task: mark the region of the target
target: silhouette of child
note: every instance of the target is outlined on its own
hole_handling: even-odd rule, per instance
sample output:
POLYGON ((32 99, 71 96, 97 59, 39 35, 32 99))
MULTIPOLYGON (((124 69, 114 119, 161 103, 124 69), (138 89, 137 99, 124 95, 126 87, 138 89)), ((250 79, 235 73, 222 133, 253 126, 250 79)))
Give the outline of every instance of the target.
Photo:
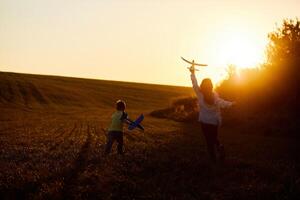
POLYGON ((221 117, 221 113, 220 109, 230 107, 236 103, 227 101, 226 101, 219 97, 217 93, 213 91, 213 86, 212 81, 208 78, 203 79, 199 88, 195 74, 195 70, 193 66, 190 69, 191 75, 191 79, 194 91, 195 91, 198 101, 199 108, 200 108, 198 121, 200 122, 201 126, 207 145, 207 149, 210 156, 211 161, 215 164, 217 160, 216 155, 216 149, 218 152, 221 160, 224 161, 225 157, 225 150, 223 145, 219 143, 218 136, 218 129, 221 123, 222 118, 221 117))
POLYGON ((128 117, 126 111, 125 113, 126 106, 125 102, 121 100, 118 100, 116 103, 116 112, 113 113, 111 122, 109 127, 108 130, 107 145, 106 143, 105 153, 108 154, 111 152, 112 144, 113 146, 114 141, 117 141, 118 145, 117 146, 117 151, 119 154, 123 154, 123 124, 124 122, 127 123, 128 117))

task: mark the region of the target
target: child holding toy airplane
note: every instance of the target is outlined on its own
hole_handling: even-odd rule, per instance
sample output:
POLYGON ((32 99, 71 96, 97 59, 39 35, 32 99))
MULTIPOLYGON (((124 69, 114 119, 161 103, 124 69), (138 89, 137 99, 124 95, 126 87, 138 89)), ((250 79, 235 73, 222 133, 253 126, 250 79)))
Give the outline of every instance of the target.
POLYGON ((108 133, 107 142, 105 150, 105 154, 109 154, 111 151, 112 146, 115 140, 118 144, 117 146, 117 150, 119 154, 123 154, 123 133, 123 124, 125 123, 129 124, 128 130, 132 130, 137 127, 142 130, 144 130, 144 129, 140 124, 143 120, 144 116, 140 115, 137 119, 138 120, 133 121, 129 119, 127 113, 125 112, 126 106, 125 102, 119 99, 116 103, 116 112, 113 113, 111 123, 108 129, 108 133))
POLYGON ((226 101, 219 97, 217 93, 213 91, 213 85, 211 79, 207 78, 203 79, 199 87, 197 80, 195 74, 195 69, 193 63, 190 68, 192 85, 198 99, 198 103, 200 108, 198 120, 201 124, 202 131, 206 140, 208 152, 213 163, 216 163, 217 159, 216 154, 216 150, 218 151, 220 159, 223 161, 225 158, 225 153, 224 146, 219 142, 218 137, 218 129, 221 123, 221 113, 220 108, 227 108, 233 106, 235 102, 226 101))
POLYGON ((119 154, 123 154, 123 124, 127 118, 127 114, 125 111, 126 105, 124 101, 120 100, 119 99, 116 103, 116 112, 113 113, 111 123, 108 129, 107 142, 105 149, 105 153, 108 154, 111 152, 111 149, 114 142, 116 140, 118 144, 117 146, 117 150, 119 154))

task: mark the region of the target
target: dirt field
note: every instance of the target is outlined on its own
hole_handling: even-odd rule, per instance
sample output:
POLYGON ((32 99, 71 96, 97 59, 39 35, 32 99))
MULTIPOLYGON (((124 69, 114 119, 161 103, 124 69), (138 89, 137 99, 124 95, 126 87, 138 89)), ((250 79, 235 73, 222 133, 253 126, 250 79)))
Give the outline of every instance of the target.
POLYGON ((190 88, 118 82, 47 76, 30 75, 0 72, 0 195, 5 199, 137 199, 298 199, 300 192, 299 140, 286 137, 271 137, 261 133, 264 127, 252 127, 251 132, 246 124, 228 125, 221 128, 220 136, 226 147, 227 157, 225 164, 213 167, 209 164, 201 131, 198 123, 183 123, 151 117, 149 113, 154 110, 168 107, 173 99, 194 94, 190 88), (141 113, 145 114, 144 133, 137 131, 125 132, 125 156, 118 156, 114 148, 112 155, 104 156, 103 151, 106 138, 103 128, 107 127, 111 115, 114 111, 114 103, 118 98, 126 101, 128 115, 134 118, 141 113))

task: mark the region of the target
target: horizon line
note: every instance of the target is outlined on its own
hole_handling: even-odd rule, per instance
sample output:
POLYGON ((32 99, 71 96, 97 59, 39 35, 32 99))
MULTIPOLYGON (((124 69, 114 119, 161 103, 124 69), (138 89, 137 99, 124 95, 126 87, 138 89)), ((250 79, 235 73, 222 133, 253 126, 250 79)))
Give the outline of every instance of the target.
POLYGON ((44 76, 61 77, 71 78, 84 79, 92 80, 109 81, 113 82, 128 83, 138 84, 153 85, 163 86, 176 87, 180 87, 189 88, 189 86, 180 85, 164 84, 157 83, 151 82, 143 82, 131 81, 121 80, 107 79, 103 79, 88 77, 80 77, 69 75, 50 74, 34 73, 20 72, 10 71, 6 71, 1 69, 0 72, 1 73, 9 73, 22 74, 29 75, 44 76))

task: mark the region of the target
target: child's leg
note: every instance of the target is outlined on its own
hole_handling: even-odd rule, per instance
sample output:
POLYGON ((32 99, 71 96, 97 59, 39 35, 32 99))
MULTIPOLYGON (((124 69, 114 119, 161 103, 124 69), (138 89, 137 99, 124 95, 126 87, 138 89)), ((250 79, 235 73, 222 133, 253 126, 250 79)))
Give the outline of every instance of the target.
POLYGON ((216 159, 215 144, 215 137, 213 131, 213 125, 202 123, 201 122, 202 128, 202 130, 206 140, 207 146, 207 150, 211 159, 212 162, 215 163, 216 163, 216 159))
POLYGON ((220 142, 218 138, 218 127, 216 126, 213 131, 215 133, 213 134, 215 137, 215 143, 217 150, 218 151, 220 160, 223 162, 225 158, 225 149, 224 147, 220 142))
POLYGON ((105 150, 105 153, 108 154, 112 151, 111 150, 114 140, 114 132, 110 132, 112 131, 108 132, 108 136, 105 150))
POLYGON ((116 139, 118 143, 117 149, 119 154, 123 154, 124 153, 123 150, 123 132, 119 132, 117 137, 116 138, 116 139))
POLYGON ((220 144, 218 137, 218 126, 213 125, 210 127, 211 131, 210 129, 212 137, 212 139, 214 144, 217 148, 221 145, 220 144))
POLYGON ((212 162, 215 163, 216 163, 216 151, 214 141, 212 135, 208 133, 207 135, 208 135, 207 147, 208 151, 209 154, 212 162))

